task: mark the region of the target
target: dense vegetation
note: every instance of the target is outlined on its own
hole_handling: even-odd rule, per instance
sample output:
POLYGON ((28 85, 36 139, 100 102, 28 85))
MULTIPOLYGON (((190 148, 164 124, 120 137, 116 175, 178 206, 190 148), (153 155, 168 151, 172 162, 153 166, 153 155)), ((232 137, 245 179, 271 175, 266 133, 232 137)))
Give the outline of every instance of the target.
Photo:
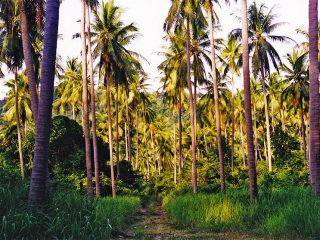
POLYGON ((320 231, 320 145, 319 45, 318 10, 316 0, 310 0, 309 31, 301 28, 295 30, 307 40, 299 44, 289 37, 278 35, 277 29, 282 23, 274 8, 254 2, 247 7, 247 0, 242 0, 242 26, 231 31, 226 39, 214 38, 221 24, 215 11, 220 1, 202 0, 173 0, 164 24, 166 47, 157 51, 165 58, 158 68, 161 75, 161 89, 155 92, 148 90, 149 78, 143 67, 144 57, 129 46, 139 35, 139 28, 133 23, 122 22, 123 12, 114 1, 82 1, 81 30, 74 32, 74 38, 81 38, 82 50, 79 56, 62 60, 56 52, 57 44, 60 0, 6 0, 0 2, 0 63, 6 66, 0 69, 0 74, 9 90, 1 103, 0 129, 0 237, 4 239, 56 238, 61 239, 108 239, 122 232, 141 206, 153 207, 162 201, 171 222, 177 227, 216 231, 248 232, 267 237, 317 237, 320 231), (275 42, 292 45, 292 51, 280 57, 275 42), (236 89, 239 78, 243 79, 244 87, 236 89))

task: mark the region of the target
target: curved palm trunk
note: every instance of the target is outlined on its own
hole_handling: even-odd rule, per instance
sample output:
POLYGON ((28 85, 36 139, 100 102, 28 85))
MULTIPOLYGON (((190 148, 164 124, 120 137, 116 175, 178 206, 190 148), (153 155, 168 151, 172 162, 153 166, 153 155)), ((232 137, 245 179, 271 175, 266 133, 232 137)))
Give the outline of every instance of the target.
POLYGON ((225 192, 225 178, 224 171, 223 154, 221 137, 221 133, 220 112, 219 96, 218 89, 218 82, 216 68, 215 50, 214 45, 214 31, 213 20, 214 22, 213 15, 213 8, 212 3, 213 2, 209 1, 209 10, 208 12, 209 18, 210 40, 211 54, 211 58, 212 66, 211 66, 213 81, 214 94, 215 112, 217 134, 218 149, 219 161, 220 180, 221 188, 221 192, 225 192))
POLYGON ((264 70, 261 71, 262 75, 262 83, 264 99, 264 105, 266 122, 267 138, 267 159, 269 172, 273 171, 272 170, 272 166, 271 151, 271 144, 270 129, 269 112, 268 107, 267 94, 265 81, 265 77, 264 70))
POLYGON ((34 69, 33 52, 31 44, 31 41, 29 37, 29 33, 28 24, 24 2, 23 0, 19 0, 20 20, 21 30, 23 49, 24 59, 26 67, 26 72, 28 79, 29 90, 31 99, 31 105, 33 114, 33 118, 36 125, 37 122, 38 112, 38 107, 39 103, 36 79, 35 71, 34 69))
POLYGON ((253 134, 252 122, 251 101, 250 83, 249 60, 248 34, 248 21, 247 4, 247 0, 241 0, 242 12, 242 36, 243 58, 243 74, 244 84, 245 106, 246 132, 247 140, 248 157, 249 167, 250 192, 250 197, 252 201, 258 197, 258 192, 256 170, 256 165, 254 153, 253 134))
POLYGON ((39 104, 39 115, 38 115, 34 157, 29 195, 28 202, 29 200, 29 205, 38 205, 45 204, 48 199, 48 191, 47 178, 49 174, 48 169, 49 148, 49 144, 51 124, 52 109, 54 86, 55 66, 58 32, 60 0, 47 0, 46 7, 46 15, 45 32, 41 79, 41 94, 39 104))
POLYGON ((14 71, 13 69, 14 74, 15 92, 15 113, 17 129, 18 141, 18 148, 19 156, 20 166, 21 176, 23 180, 25 176, 24 167, 24 161, 22 151, 22 145, 21 132, 20 121, 19 106, 18 91, 17 72, 17 67, 14 67, 14 71))
POLYGON ((96 196, 99 197, 101 196, 100 185, 99 168, 98 147, 97 141, 96 126, 96 119, 95 98, 95 93, 94 84, 95 86, 94 78, 93 61, 92 52, 91 39, 90 14, 90 10, 88 6, 86 10, 87 14, 87 28, 88 42, 89 64, 89 71, 91 83, 91 103, 92 125, 92 130, 93 146, 94 168, 95 176, 96 196))
POLYGON ((182 143, 182 99, 181 86, 179 86, 179 96, 178 109, 179 133, 179 170, 178 168, 179 175, 181 178, 183 162, 182 143))
POLYGON ((112 197, 115 198, 116 196, 116 192, 115 181, 114 172, 113 153, 113 145, 112 122, 112 118, 111 99, 110 88, 111 82, 109 77, 107 77, 107 100, 108 118, 108 127, 109 141, 109 145, 110 163, 111 183, 112 191, 112 197))
POLYGON ((187 39, 186 43, 187 53, 187 79, 190 98, 189 100, 190 102, 190 109, 191 127, 191 131, 192 147, 191 145, 192 151, 192 155, 191 153, 192 159, 192 182, 193 192, 196 193, 197 191, 197 178, 196 157, 196 134, 195 117, 195 113, 193 96, 192 89, 191 77, 190 73, 191 69, 190 58, 190 22, 188 18, 187 23, 187 39))
POLYGON ((116 98, 115 102, 116 114, 116 155, 117 173, 117 180, 120 176, 120 167, 119 144, 119 85, 117 80, 116 82, 116 98))
POLYGON ((91 197, 93 196, 92 177, 91 150, 90 147, 90 140, 89 117, 88 94, 88 90, 87 67, 87 60, 86 37, 86 8, 87 8, 85 0, 83 0, 82 7, 81 31, 82 47, 82 75, 83 87, 82 98, 83 120, 83 127, 85 142, 85 154, 87 173, 87 186, 88 196, 91 197))

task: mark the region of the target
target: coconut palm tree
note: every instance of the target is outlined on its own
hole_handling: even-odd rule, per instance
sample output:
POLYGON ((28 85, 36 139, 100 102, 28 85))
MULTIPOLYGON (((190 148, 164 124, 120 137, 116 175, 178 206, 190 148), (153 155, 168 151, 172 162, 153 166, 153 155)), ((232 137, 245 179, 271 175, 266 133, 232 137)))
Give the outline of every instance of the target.
POLYGON ((233 169, 234 161, 234 135, 235 129, 234 108, 235 87, 234 80, 234 76, 240 76, 240 70, 242 55, 242 51, 240 43, 237 39, 230 36, 229 36, 227 40, 223 45, 221 52, 221 57, 224 61, 223 64, 224 70, 224 74, 222 75, 226 75, 229 71, 231 73, 232 89, 232 105, 231 109, 232 113, 232 135, 231 139, 232 143, 231 164, 232 169, 233 169))
POLYGON ((242 57, 243 67, 244 92, 245 98, 245 113, 246 127, 247 145, 249 168, 250 192, 250 197, 252 201, 258 197, 258 192, 256 170, 256 164, 254 152, 253 134, 252 121, 251 102, 250 83, 249 58, 249 51, 248 32, 249 34, 248 27, 248 19, 247 4, 247 0, 241 0, 241 9, 242 29, 241 33, 242 37, 242 48, 243 53, 242 57))
POLYGON ((44 46, 41 77, 41 93, 39 101, 39 111, 36 128, 37 128, 36 134, 35 149, 32 171, 31 181, 28 200, 30 205, 38 205, 45 204, 48 199, 48 192, 49 188, 47 178, 49 174, 48 169, 49 145, 51 122, 54 87, 55 67, 58 34, 59 14, 60 0, 47 0, 46 7, 46 14, 44 46))
POLYGON ((319 84, 319 80, 318 47, 318 0, 309 0, 309 62, 310 60, 309 67, 310 91, 310 157, 310 174, 311 184, 314 194, 318 196, 320 195, 320 165, 319 161, 320 157, 320 141, 319 137, 320 127, 320 107, 319 84))
POLYGON ((15 114, 17 130, 19 155, 21 175, 23 179, 25 175, 24 170, 24 161, 22 151, 22 144, 19 107, 18 79, 18 69, 22 67, 23 56, 22 49, 22 42, 20 34, 19 35, 20 29, 19 21, 18 6, 17 1, 13 0, 9 0, 11 1, 6 1, 0 5, 0 22, 1 20, 5 23, 0 27, 0 61, 5 63, 7 67, 14 75, 15 109, 15 114))
POLYGON ((195 26, 200 29, 204 22, 205 24, 205 20, 202 14, 200 6, 199 1, 195 0, 173 0, 166 19, 164 25, 164 29, 168 32, 173 29, 176 30, 185 28, 186 50, 186 60, 187 66, 186 71, 188 87, 190 98, 189 100, 190 104, 191 131, 192 147, 192 184, 194 193, 198 192, 197 191, 197 180, 196 157, 196 128, 195 103, 194 99, 195 97, 192 90, 191 73, 191 58, 190 54, 191 32, 191 26, 195 26))
POLYGON ((306 134, 304 116, 305 109, 304 105, 309 101, 309 92, 308 71, 308 67, 306 63, 307 61, 307 53, 301 53, 296 50, 293 50, 292 54, 287 54, 286 58, 289 64, 290 65, 282 65, 282 69, 285 74, 284 78, 284 82, 286 86, 282 93, 281 99, 286 100, 290 99, 293 104, 295 109, 300 109, 301 131, 303 148, 304 152, 304 157, 307 162, 308 158, 307 153, 306 134))
MULTIPOLYGON (((270 61, 274 67, 279 73, 278 66, 282 64, 279 54, 271 43, 271 41, 276 42, 287 42, 294 41, 290 38, 285 36, 275 35, 273 33, 278 27, 284 24, 283 22, 275 22, 276 16, 274 13, 274 8, 268 9, 265 4, 258 5, 255 1, 249 8, 249 19, 248 17, 249 25, 249 49, 253 51, 251 60, 253 73, 256 78, 260 74, 261 79, 264 98, 266 123, 267 139, 268 163, 269 171, 272 171, 271 141, 270 132, 269 113, 267 95, 266 81, 270 73, 271 67, 270 61)), ((237 37, 241 37, 241 29, 234 29, 231 34, 237 37)))

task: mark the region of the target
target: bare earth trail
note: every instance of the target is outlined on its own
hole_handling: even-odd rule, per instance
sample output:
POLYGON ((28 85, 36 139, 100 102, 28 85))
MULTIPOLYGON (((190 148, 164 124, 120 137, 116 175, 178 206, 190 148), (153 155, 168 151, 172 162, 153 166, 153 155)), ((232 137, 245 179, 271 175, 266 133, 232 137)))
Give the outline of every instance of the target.
POLYGON ((124 233, 119 235, 116 239, 127 239, 125 240, 134 239, 159 240, 173 240, 192 239, 194 240, 199 239, 211 240, 248 239, 263 239, 258 237, 248 235, 236 233, 222 233, 204 232, 194 231, 183 229, 179 229, 175 228, 169 221, 163 208, 159 205, 153 214, 149 214, 148 209, 142 208, 136 216, 133 224, 129 226, 127 230, 123 230, 124 233))

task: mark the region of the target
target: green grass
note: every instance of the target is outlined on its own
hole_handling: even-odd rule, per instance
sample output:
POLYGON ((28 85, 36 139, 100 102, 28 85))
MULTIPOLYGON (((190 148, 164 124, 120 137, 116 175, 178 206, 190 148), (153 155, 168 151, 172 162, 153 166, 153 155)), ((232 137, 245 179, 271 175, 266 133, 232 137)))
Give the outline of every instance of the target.
POLYGON ((65 188, 54 192, 52 202, 45 208, 38 211, 28 211, 26 205, 27 199, 28 181, 23 181, 18 178, 8 178, 7 181, 1 181, 5 178, 0 169, 0 176, 4 177, 0 182, 0 239, 108 239, 112 238, 112 233, 123 230, 140 207, 140 199, 136 197, 117 197, 116 199, 108 198, 95 199, 90 201, 87 197, 80 194, 76 191, 65 188))
POLYGON ((270 194, 261 194, 259 200, 251 203, 248 198, 248 190, 230 190, 225 195, 219 194, 211 195, 199 194, 196 195, 190 194, 169 199, 165 205, 169 218, 180 227, 187 228, 191 227, 196 228, 210 229, 216 231, 240 231, 254 233, 274 237, 284 236, 299 237, 315 237, 320 235, 320 199, 317 199, 312 196, 310 189, 297 187, 282 189, 276 189, 270 194))

